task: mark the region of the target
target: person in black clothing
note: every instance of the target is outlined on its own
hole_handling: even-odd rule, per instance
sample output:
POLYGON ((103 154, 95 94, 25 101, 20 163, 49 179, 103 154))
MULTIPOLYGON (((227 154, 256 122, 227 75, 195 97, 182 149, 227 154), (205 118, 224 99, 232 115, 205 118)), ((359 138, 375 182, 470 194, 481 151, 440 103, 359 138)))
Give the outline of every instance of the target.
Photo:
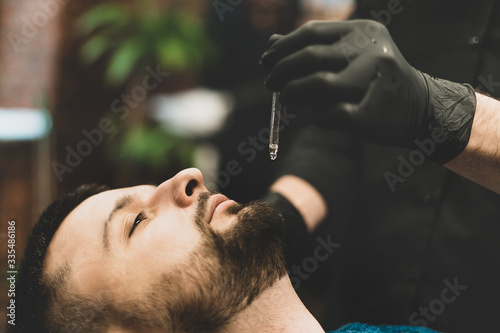
MULTIPOLYGON (((438 330, 456 332, 490 330, 498 326, 500 321, 495 314, 500 309, 497 301, 500 291, 497 281, 500 277, 498 239, 500 235, 500 196, 485 186, 498 192, 498 162, 492 154, 489 158, 475 159, 471 151, 479 152, 486 146, 498 146, 498 110, 495 101, 477 94, 477 106, 488 104, 488 115, 481 121, 477 112, 472 126, 486 126, 490 134, 477 141, 472 137, 464 151, 451 157, 422 161, 414 151, 426 151, 410 144, 403 148, 385 147, 362 140, 349 134, 317 132, 309 135, 311 140, 328 141, 332 165, 324 191, 330 208, 328 221, 340 232, 342 247, 336 254, 340 262, 334 269, 330 305, 323 324, 325 328, 334 328, 346 322, 361 321, 373 324, 389 323, 425 325, 438 330), (450 169, 472 180, 459 176, 450 169)), ((401 1, 397 7, 394 1, 360 1, 353 18, 377 19, 386 26, 405 60, 415 68, 430 75, 451 81, 465 83, 494 96, 500 95, 495 79, 500 78, 497 32, 500 12, 497 2, 401 1)), ((393 141, 368 134, 367 127, 352 127, 373 142, 401 146, 401 140, 408 140, 402 133, 393 141)), ((291 79, 275 74, 274 83, 270 77, 267 83, 275 90, 282 90, 291 79)), ((324 105, 316 105, 316 116, 325 123, 324 102, 329 107, 327 98, 314 94, 324 105)), ((346 98, 346 91, 328 90, 328 97, 346 98)), ((344 50, 348 62, 352 67, 358 54, 344 50)), ((279 50, 280 37, 271 39, 270 50, 279 50)), ((315 226, 294 225, 291 230, 313 230, 315 226)), ((333 118, 338 127, 346 122, 338 112, 333 118)), ((291 94, 289 109, 293 107, 301 95, 291 94)), ((268 61, 268 73, 281 58, 277 57, 268 61)), ((300 244, 299 232, 289 232, 294 235, 293 244, 300 244)), ((303 47, 323 43, 310 39, 303 47)), ((358 102, 362 96, 353 96, 349 103, 358 102)), ((293 158, 287 163, 293 172, 293 158)), ((332 73, 340 68, 327 68, 332 73)), ((473 96, 471 88, 465 95, 473 96)), ((360 83, 353 77, 353 85, 360 83)), ((305 97, 301 102, 312 102, 305 97)), ((384 67, 380 76, 384 79, 384 67)), ((419 93, 409 88, 410 93, 419 93)))

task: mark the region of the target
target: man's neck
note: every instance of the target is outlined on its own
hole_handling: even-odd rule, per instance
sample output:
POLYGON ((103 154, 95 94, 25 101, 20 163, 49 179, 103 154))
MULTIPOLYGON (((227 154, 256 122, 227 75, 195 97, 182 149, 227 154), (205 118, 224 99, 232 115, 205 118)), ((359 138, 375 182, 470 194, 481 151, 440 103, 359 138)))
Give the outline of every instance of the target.
POLYGON ((237 315, 231 321, 216 333, 240 332, 241 333, 252 332, 281 332, 292 333, 297 332, 324 333, 323 329, 303 304, 297 295, 290 282, 288 275, 279 280, 255 299, 251 305, 237 315))

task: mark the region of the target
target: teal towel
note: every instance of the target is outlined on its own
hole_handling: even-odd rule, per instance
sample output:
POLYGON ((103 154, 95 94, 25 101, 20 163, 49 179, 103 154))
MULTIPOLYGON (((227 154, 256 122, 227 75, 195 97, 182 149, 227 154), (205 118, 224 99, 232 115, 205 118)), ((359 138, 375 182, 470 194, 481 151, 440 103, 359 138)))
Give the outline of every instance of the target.
POLYGON ((438 333, 435 331, 424 327, 406 326, 391 326, 387 325, 377 326, 371 326, 366 324, 356 323, 352 323, 342 327, 335 331, 327 332, 328 333, 438 333))

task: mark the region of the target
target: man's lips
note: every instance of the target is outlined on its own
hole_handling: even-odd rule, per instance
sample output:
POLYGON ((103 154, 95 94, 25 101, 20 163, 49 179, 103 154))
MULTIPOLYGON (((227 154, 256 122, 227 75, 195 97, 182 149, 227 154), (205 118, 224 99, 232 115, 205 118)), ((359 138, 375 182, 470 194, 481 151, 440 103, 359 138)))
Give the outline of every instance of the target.
POLYGON ((221 194, 216 194, 210 199, 209 203, 207 224, 211 223, 214 216, 220 214, 223 210, 232 205, 235 203, 233 200, 230 200, 225 196, 221 194))

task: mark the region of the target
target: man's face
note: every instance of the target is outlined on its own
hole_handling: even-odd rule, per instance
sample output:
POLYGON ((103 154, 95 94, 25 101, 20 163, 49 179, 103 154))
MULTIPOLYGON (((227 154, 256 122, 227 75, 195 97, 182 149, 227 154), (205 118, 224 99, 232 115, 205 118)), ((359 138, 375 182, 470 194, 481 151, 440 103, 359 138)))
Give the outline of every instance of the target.
POLYGON ((139 307, 135 312, 147 312, 149 323, 172 328, 190 330, 214 328, 224 323, 251 302, 256 295, 286 273, 282 258, 280 237, 281 219, 276 210, 262 203, 255 203, 245 207, 221 195, 209 192, 204 186, 201 173, 196 169, 186 169, 157 187, 148 185, 107 191, 88 198, 68 215, 54 236, 45 261, 44 272, 50 276, 65 263, 71 268, 71 282, 78 294, 91 299, 97 295, 106 294, 117 308, 130 306, 139 307))

